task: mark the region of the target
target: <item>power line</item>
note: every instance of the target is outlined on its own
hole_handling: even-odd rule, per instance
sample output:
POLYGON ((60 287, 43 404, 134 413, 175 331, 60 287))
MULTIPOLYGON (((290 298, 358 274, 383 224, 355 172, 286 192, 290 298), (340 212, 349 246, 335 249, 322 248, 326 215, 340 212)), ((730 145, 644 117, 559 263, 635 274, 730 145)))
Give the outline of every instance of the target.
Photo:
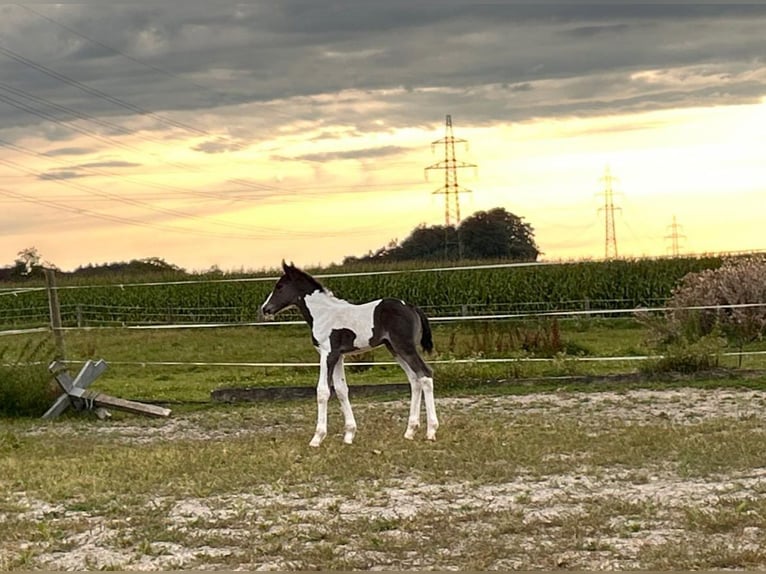
MULTIPOLYGON (((136 146, 112 138, 106 137, 88 128, 65 121, 46 111, 30 106, 25 100, 30 99, 36 102, 73 115, 78 118, 146 141, 164 143, 164 140, 142 136, 119 125, 50 101, 0 82, 0 90, 4 90, 26 99, 20 100, 0 93, 0 100, 20 110, 106 144, 136 152, 143 155, 146 151, 136 146)), ((283 192, 292 190, 267 184, 254 183, 243 179, 234 179, 230 181, 244 187, 258 191, 274 191, 283 192)), ((166 164, 188 171, 202 172, 197 165, 169 161, 157 153, 150 152, 149 155, 159 158, 166 164)))
POLYGON ((42 73, 76 88, 86 93, 143 116, 148 116, 168 126, 182 129, 200 135, 211 136, 209 132, 192 125, 169 118, 145 109, 102 91, 49 68, 1 45, 0 46, 0 53, 17 62, 37 70, 42 73))
POLYGON ((189 229, 154 223, 98 212, 88 209, 75 207, 62 203, 33 197, 6 189, 0 188, 0 195, 26 202, 48 207, 98 219, 113 223, 117 223, 176 233, 187 234, 201 237, 239 239, 265 239, 273 236, 238 235, 189 229))
POLYGON ((107 129, 113 131, 126 135, 132 135, 146 141, 157 143, 164 143, 165 140, 144 135, 138 136, 137 132, 131 130, 120 125, 91 115, 86 113, 33 94, 25 90, 0 82, 0 89, 22 98, 22 101, 9 99, 16 103, 8 102, 11 106, 17 103, 28 105, 29 99, 39 104, 52 108, 70 115, 76 118, 91 122, 107 129))
MULTIPOLYGON (((236 105, 251 102, 250 98, 234 96, 230 93, 221 91, 211 86, 199 83, 165 68, 137 58, 80 31, 56 19, 46 15, 26 5, 17 5, 53 24, 60 27, 85 40, 125 58, 132 62, 174 79, 179 80, 194 88, 204 90, 224 100, 226 104, 236 105)), ((295 115, 276 109, 269 110, 269 115, 277 115, 289 119, 295 119, 295 115)), ((306 161, 316 161, 310 159, 306 161)))
MULTIPOLYGON (((53 24, 62 28, 72 34, 123 57, 132 62, 140 65, 171 78, 179 80, 198 90, 203 90, 214 95, 222 100, 226 105, 236 105, 252 102, 250 98, 234 96, 230 93, 221 91, 210 86, 201 84, 167 69, 137 58, 71 27, 26 5, 21 5, 24 9, 53 24)), ((295 115, 278 109, 269 109, 268 115, 276 115, 291 120, 295 120, 295 115)), ((321 159, 301 158, 302 161, 321 163, 321 159)), ((247 180, 233 180, 239 183, 244 182, 248 184, 247 180)))
POLYGON ((20 7, 55 25, 60 27, 77 36, 89 42, 123 57, 135 63, 146 67, 167 76, 181 80, 198 89, 210 90, 210 88, 188 79, 162 67, 140 60, 130 55, 81 32, 62 22, 46 15, 25 4, 16 4, 20 7))
MULTIPOLYGON (((89 42, 142 66, 169 77, 180 80, 197 89, 201 89, 223 98, 228 102, 238 104, 250 100, 234 97, 230 94, 196 82, 167 69, 134 57, 95 38, 79 31, 68 25, 26 5, 17 6, 89 42)), ((88 120, 121 133, 130 134, 148 141, 158 141, 164 143, 164 140, 143 136, 118 125, 50 101, 4 84, 0 84, 1 87, 26 99, 32 99, 83 119, 88 120)), ((0 51, 16 61, 32 67, 57 79, 64 81, 81 89, 91 88, 83 91, 104 97, 113 104, 117 98, 52 70, 6 48, 0 51)), ((237 178, 229 181, 235 184, 258 191, 269 190, 281 193, 301 190, 261 183, 254 183, 246 179, 237 178)), ((20 109, 73 129, 71 125, 66 124, 49 115, 41 115, 38 111, 23 107, 24 103, 17 100, 10 103, 20 109)), ((188 124, 183 124, 174 120, 168 120, 189 130, 208 135, 212 134, 188 124)), ((164 161, 170 165, 174 165, 182 169, 200 171, 195 165, 164 161)), ((128 104, 128 108, 144 115, 160 117, 153 112, 128 104)), ((277 115, 291 119, 295 117, 278 109, 270 109, 268 115, 277 115)), ((106 142, 110 141, 90 131, 76 130, 106 142)), ((115 144, 128 149, 138 149, 126 144, 115 144)), ((320 161, 307 158, 303 161, 320 161)), ((150 154, 156 156, 160 154, 150 154)))
MULTIPOLYGON (((181 128, 199 135, 212 136, 209 132, 186 123, 171 119, 123 100, 96 88, 92 87, 66 75, 55 71, 16 52, 0 45, 0 53, 17 62, 37 70, 55 79, 73 86, 88 94, 95 96, 141 115, 150 117, 168 126, 181 128)), ((94 132, 63 123, 56 117, 30 107, 23 102, 4 96, 0 96, 0 100, 29 113, 75 130, 100 140, 112 144, 116 143, 102 137, 94 132)), ((281 188, 267 184, 256 184, 244 179, 238 178, 231 181, 245 187, 283 191, 281 188)), ((81 118, 86 118, 87 114, 50 102, 46 102, 51 106, 65 110, 81 118)), ((124 133, 127 129, 91 116, 91 121, 115 127, 124 133)), ((191 169, 189 164, 177 164, 184 169, 191 169)), ((36 96, 31 97, 39 102, 45 100, 36 96)), ((117 143, 120 147, 137 148, 117 143)), ((9 87, 18 93, 24 91, 9 87)))

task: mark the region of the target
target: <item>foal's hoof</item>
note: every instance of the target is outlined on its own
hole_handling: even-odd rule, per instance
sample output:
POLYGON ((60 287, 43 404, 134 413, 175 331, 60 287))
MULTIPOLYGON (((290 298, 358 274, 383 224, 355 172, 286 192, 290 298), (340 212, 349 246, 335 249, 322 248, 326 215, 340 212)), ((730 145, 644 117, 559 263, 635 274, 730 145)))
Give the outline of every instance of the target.
POLYGON ((349 444, 349 445, 353 443, 354 435, 352 434, 348 434, 348 433, 344 435, 343 441, 345 444, 349 444))
POLYGON ((404 436, 404 438, 408 440, 413 440, 415 435, 415 428, 409 428, 405 431, 404 436))
POLYGON ((315 435, 311 440, 309 444, 310 447, 314 447, 315 448, 319 447, 322 441, 322 437, 315 435))
POLYGON ((430 441, 435 441, 436 439, 436 431, 434 430, 432 431, 428 431, 427 434, 426 439, 430 441))

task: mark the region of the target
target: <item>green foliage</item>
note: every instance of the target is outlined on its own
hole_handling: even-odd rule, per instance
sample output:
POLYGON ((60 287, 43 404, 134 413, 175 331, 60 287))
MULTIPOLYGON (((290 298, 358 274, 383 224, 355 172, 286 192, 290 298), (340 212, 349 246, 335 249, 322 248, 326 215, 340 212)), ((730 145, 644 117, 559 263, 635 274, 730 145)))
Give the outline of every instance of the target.
MULTIPOLYGON (((664 304, 679 280, 688 273, 719 267, 722 259, 714 257, 690 258, 618 260, 601 262, 587 261, 516 267, 493 267, 422 272, 422 266, 411 263, 373 266, 368 264, 327 270, 331 273, 384 270, 387 274, 337 277, 320 277, 321 281, 339 296, 353 302, 369 301, 384 296, 396 297, 417 304, 431 316, 446 315, 500 313, 592 308, 615 309, 664 304)), ((65 326, 215 322, 227 323, 256 321, 258 309, 272 288, 277 272, 266 274, 230 274, 223 277, 188 275, 176 283, 145 285, 179 278, 148 274, 123 282, 121 275, 85 279, 63 275, 58 280, 62 317, 65 326)), ((18 291, 13 295, 0 293, 0 326, 8 328, 47 325, 48 305, 45 289, 18 291)))
POLYGON ((679 373, 688 374, 710 370, 718 366, 720 354, 726 345, 726 339, 718 335, 712 333, 692 340, 683 338, 675 340, 663 346, 662 350, 663 354, 660 358, 650 361, 642 365, 641 371, 648 374, 679 373))
POLYGON ((503 357, 512 354, 537 357, 553 357, 561 353, 586 354, 585 348, 563 341, 559 322, 555 319, 547 320, 516 322, 490 322, 472 323, 457 327, 451 331, 446 346, 441 350, 452 357, 503 357))
POLYGON ((488 211, 479 211, 462 221, 458 227, 440 225, 429 227, 422 225, 416 228, 400 245, 395 242, 372 253, 365 257, 347 257, 343 264, 352 264, 362 261, 388 262, 393 261, 425 261, 454 260, 469 258, 478 260, 491 259, 534 261, 540 253, 534 241, 534 232, 532 226, 521 218, 502 208, 495 208, 488 211))
POLYGON ((15 359, 10 363, 8 347, 0 350, 0 416, 41 416, 50 405, 56 394, 56 389, 50 373, 47 368, 53 353, 48 338, 34 342, 28 342, 19 352, 15 359))
POLYGON ((534 241, 534 231, 530 223, 525 223, 522 218, 511 213, 502 208, 495 208, 488 211, 480 211, 463 221, 459 227, 459 239, 463 245, 463 252, 466 257, 479 259, 494 258, 501 258, 520 261, 535 261, 540 253, 534 241))

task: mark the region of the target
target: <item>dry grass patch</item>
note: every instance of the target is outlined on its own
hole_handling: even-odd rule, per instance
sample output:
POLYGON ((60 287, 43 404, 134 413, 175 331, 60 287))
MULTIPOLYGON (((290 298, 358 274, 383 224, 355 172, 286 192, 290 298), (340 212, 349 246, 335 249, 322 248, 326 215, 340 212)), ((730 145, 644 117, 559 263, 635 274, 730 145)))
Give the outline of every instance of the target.
POLYGON ((4 425, 4 456, 0 460, 0 566, 4 569, 168 569, 179 568, 500 569, 561 568, 582 569, 766 567, 763 529, 766 453, 762 406, 766 394, 753 391, 681 390, 444 399, 438 402, 442 424, 438 443, 403 440, 407 408, 403 401, 357 401, 356 410, 360 428, 355 445, 342 445, 342 418, 337 411, 330 414, 330 435, 318 451, 306 446, 314 426, 314 401, 239 406, 182 414, 169 421, 146 421, 126 416, 105 422, 75 417, 49 424, 24 420, 4 425))

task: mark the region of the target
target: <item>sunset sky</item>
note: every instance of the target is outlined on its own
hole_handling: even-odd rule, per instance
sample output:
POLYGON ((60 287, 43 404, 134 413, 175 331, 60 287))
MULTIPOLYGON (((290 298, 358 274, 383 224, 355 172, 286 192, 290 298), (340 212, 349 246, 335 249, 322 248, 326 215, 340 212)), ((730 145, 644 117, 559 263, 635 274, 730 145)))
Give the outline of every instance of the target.
POLYGON ((460 197, 462 215, 501 206, 530 222, 545 260, 604 256, 603 175, 607 165, 615 177, 616 230, 619 256, 667 255, 673 215, 682 227, 681 253, 766 249, 766 8, 761 4, 703 3, 459 2, 451 0, 377 0, 321 1, 112 3, 0 5, 0 265, 10 265, 20 250, 35 246, 45 259, 66 271, 84 265, 156 256, 190 270, 274 267, 284 258, 301 265, 328 264, 404 239, 417 224, 443 224, 442 175, 423 170, 444 157, 430 142, 443 137, 445 116, 451 114, 456 136, 470 143, 456 148, 458 160, 479 165, 459 172, 459 183, 473 192, 460 197))

